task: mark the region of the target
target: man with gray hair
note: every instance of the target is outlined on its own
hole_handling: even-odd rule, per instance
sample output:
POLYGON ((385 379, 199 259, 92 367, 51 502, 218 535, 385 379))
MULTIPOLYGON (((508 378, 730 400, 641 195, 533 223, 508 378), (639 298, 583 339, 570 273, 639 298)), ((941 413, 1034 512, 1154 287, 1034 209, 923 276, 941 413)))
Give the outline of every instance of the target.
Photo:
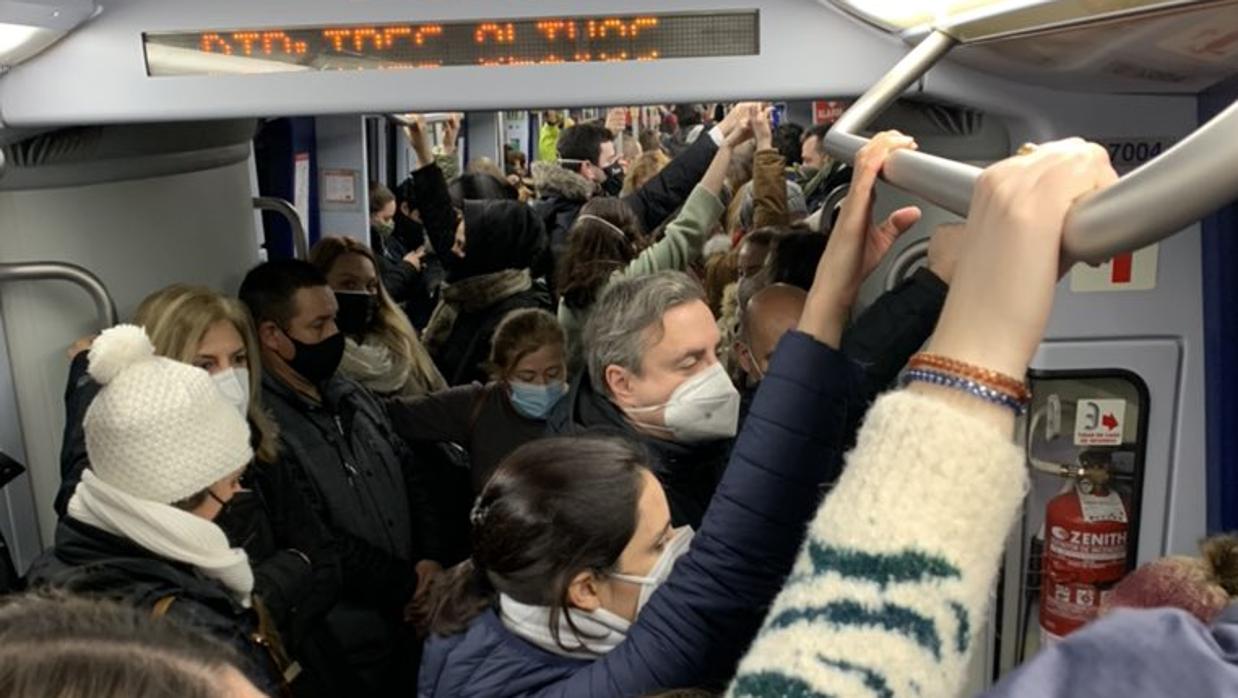
POLYGON ((699 526, 725 465, 738 425, 740 395, 715 354, 720 335, 700 284, 682 272, 663 272, 613 283, 594 308, 582 334, 588 371, 576 378, 568 398, 560 402, 547 424, 552 435, 601 430, 621 434, 640 441, 650 453, 652 470, 666 490, 673 526, 699 526))

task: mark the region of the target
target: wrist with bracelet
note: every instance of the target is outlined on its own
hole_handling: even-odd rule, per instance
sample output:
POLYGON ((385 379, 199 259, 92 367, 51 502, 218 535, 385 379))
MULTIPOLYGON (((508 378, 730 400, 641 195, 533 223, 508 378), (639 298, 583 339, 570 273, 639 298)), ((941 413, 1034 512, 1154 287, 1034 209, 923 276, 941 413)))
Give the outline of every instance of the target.
POLYGON ((1031 391, 1025 381, 999 372, 936 354, 921 353, 913 356, 900 378, 900 385, 904 387, 914 382, 923 382, 964 392, 983 401, 1011 410, 1017 416, 1024 415, 1031 400, 1031 391))

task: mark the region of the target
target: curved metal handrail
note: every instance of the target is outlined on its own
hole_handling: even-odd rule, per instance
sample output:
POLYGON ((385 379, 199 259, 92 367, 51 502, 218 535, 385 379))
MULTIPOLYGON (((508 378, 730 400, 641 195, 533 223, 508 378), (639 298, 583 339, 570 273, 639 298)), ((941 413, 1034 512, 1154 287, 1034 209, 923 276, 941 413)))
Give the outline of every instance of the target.
POLYGON ((119 317, 114 300, 101 280, 91 272, 83 267, 66 262, 38 261, 0 264, 0 283, 15 281, 60 280, 75 284, 87 292, 94 302, 100 330, 119 323, 119 317))
POLYGON ((884 290, 889 291, 893 290, 906 279, 910 276, 909 271, 916 264, 927 259, 931 238, 926 237, 911 243, 892 262, 886 276, 884 290))
MULTIPOLYGON (((1063 254, 1067 260, 1099 264, 1121 253, 1138 249, 1172 235, 1238 196, 1238 168, 1233 165, 1238 143, 1238 103, 1234 104, 1171 148, 1102 191, 1081 198, 1068 213, 1063 234, 1063 254)), ((850 163, 868 140, 855 134, 870 123, 958 42, 939 30, 926 37, 836 122, 825 138, 825 148, 831 156, 850 163)), ((883 168, 882 179, 956 214, 966 216, 981 168, 914 151, 901 150, 892 154, 883 168)))
POLYGON ((288 220, 292 230, 293 246, 297 258, 303 260, 308 259, 308 237, 299 213, 291 203, 277 197, 254 197, 252 201, 253 207, 258 210, 270 211, 282 215, 288 220))

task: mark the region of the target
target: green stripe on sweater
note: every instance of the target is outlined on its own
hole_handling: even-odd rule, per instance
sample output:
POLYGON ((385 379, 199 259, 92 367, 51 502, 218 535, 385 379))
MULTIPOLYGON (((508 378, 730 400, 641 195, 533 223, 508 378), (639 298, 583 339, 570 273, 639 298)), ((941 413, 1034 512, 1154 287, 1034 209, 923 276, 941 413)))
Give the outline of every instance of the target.
POLYGON ((894 698, 894 693, 890 688, 884 676, 868 668, 851 664, 845 661, 833 660, 818 654, 816 660, 830 667, 848 673, 856 673, 860 675, 866 687, 873 691, 880 698, 894 698))
POLYGON ((959 579, 961 575, 959 569, 942 558, 915 551, 908 551, 894 555, 875 553, 826 545, 811 540, 808 551, 815 575, 833 572, 847 578, 864 580, 878 585, 884 590, 890 583, 922 583, 931 578, 946 579, 959 579))
POLYGON ((774 671, 765 671, 757 673, 740 675, 736 680, 731 694, 733 698, 769 698, 775 696, 779 698, 834 698, 828 694, 823 694, 816 691, 803 680, 774 671))
POLYGON ((853 601, 836 601, 823 606, 804 608, 794 608, 783 611, 767 622, 766 630, 780 629, 802 622, 824 621, 835 625, 860 627, 873 626, 904 635, 932 653, 935 659, 941 660, 941 640, 933 620, 902 606, 886 603, 874 611, 853 601))

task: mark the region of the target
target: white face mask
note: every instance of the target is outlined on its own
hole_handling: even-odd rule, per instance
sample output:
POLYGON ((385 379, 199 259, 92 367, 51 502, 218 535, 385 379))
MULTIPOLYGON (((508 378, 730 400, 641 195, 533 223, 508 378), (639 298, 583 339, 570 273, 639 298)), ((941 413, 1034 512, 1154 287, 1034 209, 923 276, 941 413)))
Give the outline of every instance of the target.
POLYGON ((235 407, 243 418, 247 416, 249 407, 249 374, 247 368, 232 368, 212 375, 212 378, 220 392, 227 402, 235 407))
POLYGON ((675 536, 666 546, 653 567, 646 576, 640 576, 621 574, 615 574, 609 575, 614 579, 640 585, 641 589, 636 610, 637 617, 655 592, 668 578, 677 560, 687 552, 694 535, 693 529, 689 525, 675 530, 675 536))
POLYGON ((727 438, 733 438, 737 433, 741 397, 721 363, 716 363, 710 368, 690 378, 673 391, 668 402, 662 405, 625 410, 631 415, 649 413, 664 409, 665 429, 675 441, 687 443, 727 438))

